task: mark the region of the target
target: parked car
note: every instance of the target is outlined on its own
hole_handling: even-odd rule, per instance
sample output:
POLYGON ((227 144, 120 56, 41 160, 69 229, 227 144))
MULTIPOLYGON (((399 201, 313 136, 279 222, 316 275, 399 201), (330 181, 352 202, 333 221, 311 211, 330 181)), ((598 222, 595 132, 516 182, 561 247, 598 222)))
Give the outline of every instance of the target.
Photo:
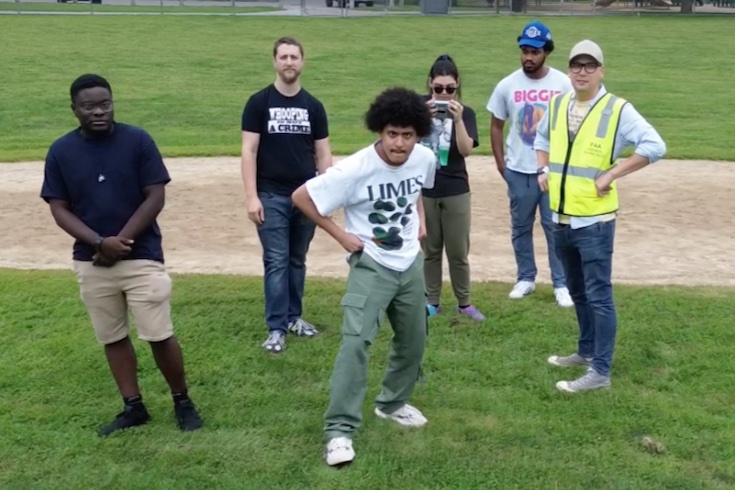
MULTIPOLYGON (((326 6, 329 7, 337 6, 343 8, 349 7, 349 0, 326 0, 326 6)), ((371 7, 375 4, 373 0, 354 0, 354 6, 358 8, 361 3, 367 7, 371 7)))

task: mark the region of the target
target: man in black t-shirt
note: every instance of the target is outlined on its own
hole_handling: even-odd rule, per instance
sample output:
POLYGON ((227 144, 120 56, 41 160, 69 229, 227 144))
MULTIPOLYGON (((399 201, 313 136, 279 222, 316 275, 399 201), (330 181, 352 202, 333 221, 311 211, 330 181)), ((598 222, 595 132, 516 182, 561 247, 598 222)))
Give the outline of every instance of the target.
POLYGON ((96 75, 83 75, 73 82, 71 89, 72 109, 80 124, 78 128, 59 138, 51 146, 47 154, 41 197, 49 204, 52 215, 59 227, 76 239, 73 250, 73 262, 82 298, 92 322, 97 340, 104 346, 109 365, 124 401, 124 411, 99 431, 101 436, 147 423, 150 417, 142 399, 138 385, 136 355, 129 337, 128 309, 135 319, 139 338, 150 343, 155 360, 171 389, 176 419, 181 430, 187 431, 199 429, 203 422, 188 395, 181 348, 174 334, 170 314, 171 280, 164 266, 161 232, 156 220, 165 203, 165 185, 171 180, 155 143, 144 129, 115 122, 111 87, 105 79, 96 75))
POLYGON ((242 176, 246 193, 248 217, 256 225, 263 251, 264 273, 265 319, 270 334, 262 346, 267 352, 278 354, 284 351, 286 333, 290 331, 300 336, 312 337, 318 333, 314 326, 301 319, 306 266, 305 262, 308 249, 315 232, 316 225, 291 203, 291 194, 306 181, 331 166, 332 160, 328 137, 328 123, 323 104, 300 86, 300 76, 304 63, 303 46, 293 38, 281 38, 274 44, 273 55, 277 76, 274 83, 252 95, 245 106, 242 116, 242 176))

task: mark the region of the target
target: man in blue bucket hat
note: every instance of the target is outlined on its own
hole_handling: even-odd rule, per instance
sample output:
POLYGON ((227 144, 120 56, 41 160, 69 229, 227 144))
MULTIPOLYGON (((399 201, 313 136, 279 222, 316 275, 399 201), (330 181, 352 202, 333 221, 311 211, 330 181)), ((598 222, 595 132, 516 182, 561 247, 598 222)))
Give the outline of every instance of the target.
POLYGON ((566 286, 566 279, 562 265, 554 251, 551 213, 548 195, 539 189, 537 178, 538 165, 533 147, 537 126, 548 108, 549 101, 553 95, 570 91, 572 87, 567 74, 546 65, 546 59, 555 49, 550 29, 540 21, 534 21, 524 26, 517 40, 521 55, 521 67, 500 81, 494 89, 487 105, 487 110, 492 113, 490 133, 492 148, 498 171, 507 184, 511 218, 511 236, 517 267, 516 283, 509 294, 510 299, 521 299, 534 292, 537 273, 533 242, 533 227, 538 209, 547 242, 548 258, 554 290, 555 303, 563 307, 572 307, 573 303, 566 286), (512 126, 504 143, 504 127, 507 121, 512 126))

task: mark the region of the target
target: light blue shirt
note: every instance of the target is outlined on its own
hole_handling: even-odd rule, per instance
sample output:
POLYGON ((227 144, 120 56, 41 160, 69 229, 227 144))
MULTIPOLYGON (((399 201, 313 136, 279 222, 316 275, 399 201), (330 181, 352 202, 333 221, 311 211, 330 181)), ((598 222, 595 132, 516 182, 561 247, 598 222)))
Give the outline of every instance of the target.
MULTIPOLYGON (((661 137, 651 124, 647 122, 633 106, 629 101, 622 109, 614 144, 613 155, 613 161, 628 147, 633 146, 635 153, 648 159, 649 163, 654 163, 662 158, 666 152, 666 145, 661 137)), ((549 153, 549 112, 547 111, 538 125, 534 143, 534 149, 549 153)), ((609 217, 609 215, 590 217, 571 217, 570 223, 573 229, 591 225, 609 217)), ((608 92, 603 85, 591 102, 590 107, 608 92)), ((559 217, 557 213, 553 211, 553 221, 559 223, 559 217)), ((572 94, 572 101, 576 96, 572 94)))

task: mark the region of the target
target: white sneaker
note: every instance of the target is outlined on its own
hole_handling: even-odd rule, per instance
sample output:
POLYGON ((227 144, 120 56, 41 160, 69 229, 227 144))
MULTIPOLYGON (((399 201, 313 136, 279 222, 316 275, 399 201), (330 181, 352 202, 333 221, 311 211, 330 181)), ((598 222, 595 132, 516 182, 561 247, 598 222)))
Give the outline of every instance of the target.
POLYGON ((590 367, 585 375, 573 381, 560 381, 556 383, 556 388, 561 391, 566 392, 573 393, 590 390, 609 388, 611 384, 609 376, 603 376, 599 374, 590 367))
POLYGON ((355 452, 353 448, 351 439, 344 437, 332 438, 328 443, 325 454, 326 463, 331 466, 339 465, 353 461, 355 457, 355 452))
POLYGON ((509 299, 520 299, 534 292, 535 288, 535 283, 531 281, 519 281, 513 288, 509 294, 509 299))
POLYGON ((557 356, 555 355, 551 356, 547 359, 548 363, 557 366, 567 367, 572 366, 583 366, 590 367, 592 362, 592 358, 581 357, 578 353, 574 353, 568 356, 557 356))
POLYGON ((574 303, 571 297, 567 288, 565 286, 560 288, 555 288, 554 291, 556 302, 559 306, 564 307, 573 307, 574 303))
POLYGON ((424 415, 416 408, 406 403, 404 406, 390 414, 385 413, 376 407, 375 410, 375 414, 380 418, 393 420, 401 425, 408 427, 420 427, 426 424, 428 421, 424 415))

